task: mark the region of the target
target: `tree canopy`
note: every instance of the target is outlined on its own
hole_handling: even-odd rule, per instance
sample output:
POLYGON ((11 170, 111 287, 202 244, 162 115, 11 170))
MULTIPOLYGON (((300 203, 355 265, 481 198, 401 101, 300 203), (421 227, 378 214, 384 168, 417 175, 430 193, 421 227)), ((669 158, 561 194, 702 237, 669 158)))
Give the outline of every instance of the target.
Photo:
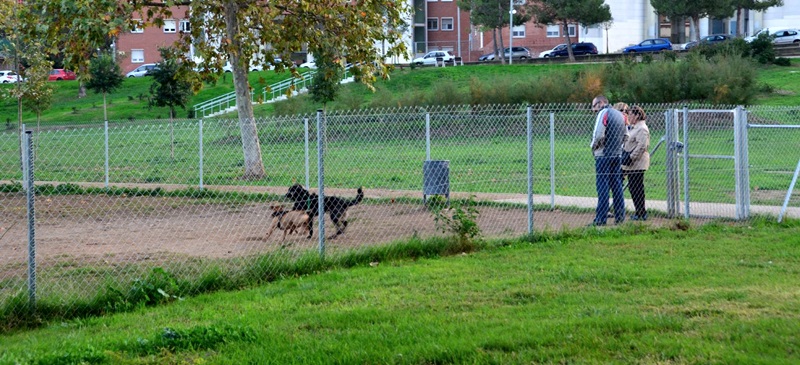
MULTIPOLYGON (((504 44, 501 29, 510 25, 510 8, 511 4, 509 0, 459 0, 458 3, 459 8, 470 12, 470 21, 484 30, 493 30, 494 40, 494 52, 497 57, 504 57, 504 44), (500 36, 499 43, 497 39, 498 32, 500 36)), ((531 20, 531 6, 526 2, 514 4, 513 24, 521 25, 531 20)))

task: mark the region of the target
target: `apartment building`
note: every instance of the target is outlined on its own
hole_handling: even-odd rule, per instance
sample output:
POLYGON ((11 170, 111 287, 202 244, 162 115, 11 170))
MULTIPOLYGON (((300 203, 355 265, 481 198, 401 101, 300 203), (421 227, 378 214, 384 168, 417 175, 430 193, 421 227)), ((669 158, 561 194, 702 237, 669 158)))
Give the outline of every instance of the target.
MULTIPOLYGON (((421 55, 432 50, 445 50, 450 51, 457 56, 461 56, 464 61, 476 61, 481 55, 494 52, 496 41, 500 49, 501 37, 503 47, 508 47, 510 37, 513 46, 521 46, 529 48, 533 56, 537 56, 539 52, 550 49, 561 43, 566 43, 566 33, 561 27, 555 25, 549 26, 540 26, 532 22, 519 25, 514 25, 511 34, 508 27, 499 30, 496 40, 493 31, 481 32, 470 22, 469 12, 460 9, 454 0, 412 0, 414 12, 413 17, 414 25, 412 45, 410 49, 413 55, 421 55)), ((579 41, 579 26, 574 24, 568 27, 568 31, 573 42, 579 41)))
MULTIPOLYGON (((180 32, 189 32, 188 7, 184 6, 171 7, 173 18, 165 20, 163 26, 159 27, 154 26, 138 27, 130 32, 120 35, 116 41, 114 46, 116 51, 122 72, 126 73, 145 63, 156 63, 161 61, 159 48, 173 45, 180 38, 180 32)), ((141 17, 134 20, 142 20, 141 17)))

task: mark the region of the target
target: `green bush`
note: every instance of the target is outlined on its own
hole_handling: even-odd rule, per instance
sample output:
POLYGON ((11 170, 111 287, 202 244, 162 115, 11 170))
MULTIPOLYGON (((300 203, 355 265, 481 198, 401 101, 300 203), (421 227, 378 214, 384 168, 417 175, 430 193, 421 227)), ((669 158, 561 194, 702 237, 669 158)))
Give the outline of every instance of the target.
POLYGON ((788 58, 783 57, 779 57, 774 60, 774 64, 780 66, 791 66, 791 60, 788 58))
POLYGON ((774 62, 775 58, 775 54, 773 45, 771 37, 765 34, 761 34, 755 39, 749 43, 751 51, 750 54, 755 60, 762 64, 768 64, 774 62))

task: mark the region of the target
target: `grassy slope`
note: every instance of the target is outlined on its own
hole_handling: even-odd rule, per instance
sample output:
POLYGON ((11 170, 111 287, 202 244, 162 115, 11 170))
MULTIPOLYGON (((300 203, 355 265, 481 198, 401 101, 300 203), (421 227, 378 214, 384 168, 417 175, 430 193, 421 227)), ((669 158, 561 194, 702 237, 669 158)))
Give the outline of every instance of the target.
MULTIPOLYGON (((483 65, 479 66, 396 70, 389 81, 380 80, 376 85, 377 92, 373 93, 361 85, 355 84, 344 85, 337 106, 369 106, 371 99, 385 93, 411 95, 430 90, 431 86, 444 80, 451 80, 458 88, 466 89, 473 77, 484 81, 510 84, 512 80, 550 71, 556 68, 573 68, 588 67, 581 65, 556 65, 550 66, 528 65, 483 65)), ((52 108, 42 115, 43 124, 82 124, 102 121, 102 96, 90 91, 86 98, 77 99, 78 82, 73 81, 55 83, 56 90, 52 108)), ((166 108, 147 108, 146 98, 151 82, 149 78, 127 79, 121 90, 110 95, 109 119, 114 120, 127 120, 132 117, 139 120, 167 118, 166 108)), ((775 92, 761 96, 756 104, 771 105, 800 105, 800 63, 796 59, 791 68, 771 66, 759 70, 759 79, 773 87, 775 92)), ((209 85, 192 99, 192 105, 233 90, 229 75, 215 85, 209 85)), ((16 101, 5 97, 0 104, 0 111, 5 117, 1 122, 16 123, 16 101)), ((289 74, 275 74, 271 72, 251 73, 250 80, 255 89, 260 77, 267 85, 286 78, 289 74)), ((273 105, 256 105, 256 116, 270 115, 274 110, 273 105)), ((35 116, 31 113, 23 113, 23 123, 35 123, 35 116)), ((316 110, 320 105, 309 105, 304 110, 316 110)), ((14 86, 0 85, 0 91, 14 86)), ((179 111, 179 116, 185 116, 185 111, 179 111)))
POLYGON ((535 244, 517 243, 481 252, 442 259, 381 263, 377 266, 325 272, 318 275, 289 279, 242 291, 207 295, 134 313, 65 322, 45 328, 1 337, 0 364, 28 359, 40 363, 188 363, 333 364, 374 363, 422 364, 467 363, 483 364, 554 363, 787 364, 800 362, 800 327, 797 276, 800 271, 800 226, 796 220, 780 226, 757 221, 741 226, 718 224, 686 232, 630 227, 622 231, 577 231, 535 244))
MULTIPOLYGON (((97 94, 87 89, 87 96, 83 98, 78 98, 78 81, 53 82, 54 92, 52 107, 42 115, 42 125, 79 124, 96 123, 103 121, 103 107, 102 94, 97 94)), ((132 118, 137 120, 158 119, 167 119, 169 114, 167 108, 148 108, 149 86, 154 82, 148 77, 141 78, 127 78, 120 89, 113 93, 108 95, 108 115, 110 120, 128 120, 132 118)), ((233 91, 232 77, 229 73, 222 76, 215 85, 207 84, 191 101, 191 105, 210 99, 219 95, 233 91)), ((254 72, 249 75, 250 84, 256 89, 260 89, 265 85, 272 84, 289 77, 288 73, 277 74, 273 72, 254 72)), ((5 97, 0 104, 0 113, 5 117, 0 122, 16 125, 17 119, 17 107, 16 100, 5 97)), ((23 123, 30 124, 35 124, 36 118, 35 114, 28 112, 23 112, 23 123)), ((3 83, 0 87, 0 93, 15 86, 3 83)), ((178 109, 178 117, 185 118, 188 112, 178 109)))

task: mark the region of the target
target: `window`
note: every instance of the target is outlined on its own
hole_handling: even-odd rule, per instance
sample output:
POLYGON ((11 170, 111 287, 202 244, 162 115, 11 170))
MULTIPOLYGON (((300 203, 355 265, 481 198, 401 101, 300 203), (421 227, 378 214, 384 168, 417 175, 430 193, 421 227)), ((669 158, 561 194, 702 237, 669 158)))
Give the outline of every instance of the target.
POLYGON ((182 19, 179 24, 179 31, 182 32, 190 32, 190 25, 189 20, 185 19, 182 19))
POLYGON ((134 63, 143 63, 144 61, 144 50, 142 49, 135 49, 131 50, 131 62, 134 63))
POLYGON ((438 24, 438 18, 428 18, 427 21, 427 27, 429 31, 436 30, 438 30, 439 29, 438 24))
POLYGON ((441 30, 446 31, 452 31, 454 28, 454 22, 453 18, 441 18, 441 30))
POLYGON ((176 21, 174 20, 164 20, 163 31, 165 33, 175 33, 176 31, 176 21))
POLYGON ((512 29, 512 37, 517 38, 524 38, 526 34, 526 32, 525 25, 520 25, 518 26, 514 26, 512 29))
POLYGON ((573 24, 569 24, 571 25, 568 25, 568 33, 570 37, 572 37, 576 36, 577 33, 576 28, 577 30, 577 26, 573 24))
POLYGON ((131 33, 143 33, 144 31, 143 26, 142 28, 142 23, 141 19, 134 19, 132 20, 132 24, 133 30, 132 28, 131 33))
POLYGON ((549 37, 559 37, 560 35, 560 26, 558 25, 548 25, 546 29, 546 36, 549 37))

